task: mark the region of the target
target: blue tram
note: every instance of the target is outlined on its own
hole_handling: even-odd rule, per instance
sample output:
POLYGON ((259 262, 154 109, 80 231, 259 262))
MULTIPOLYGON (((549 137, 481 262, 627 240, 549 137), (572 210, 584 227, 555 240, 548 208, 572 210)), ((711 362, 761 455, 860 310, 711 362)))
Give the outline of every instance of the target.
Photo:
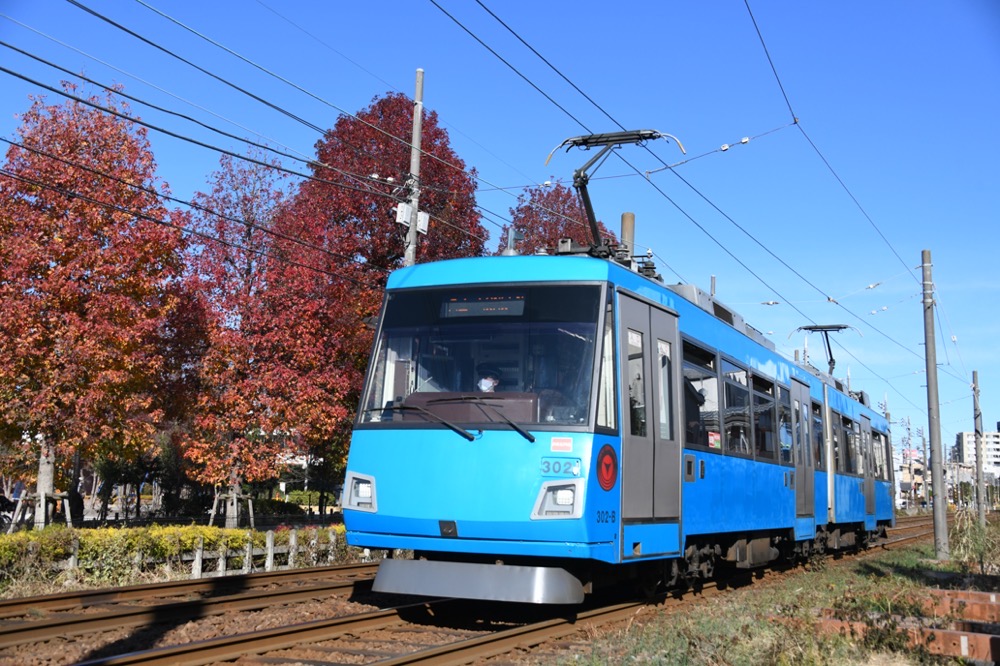
POLYGON ((556 255, 487 257, 451 260, 401 269, 390 276, 348 459, 343 499, 348 544, 413 553, 412 558, 384 560, 374 583, 377 591, 538 603, 575 604, 602 584, 630 579, 646 587, 711 577, 718 566, 759 567, 778 559, 800 559, 831 550, 863 547, 894 523, 889 429, 886 417, 872 409, 865 393, 853 392, 833 376, 779 355, 769 340, 709 294, 689 285, 665 285, 648 263, 578 254, 575 244, 563 243, 556 255))

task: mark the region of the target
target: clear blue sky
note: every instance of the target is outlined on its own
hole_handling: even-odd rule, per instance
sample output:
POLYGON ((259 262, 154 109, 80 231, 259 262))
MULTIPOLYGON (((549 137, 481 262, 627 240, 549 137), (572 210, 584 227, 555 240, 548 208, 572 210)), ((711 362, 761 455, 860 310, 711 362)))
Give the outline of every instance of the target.
MULTIPOLYGON (((637 244, 653 251, 665 280, 692 282, 707 290, 714 275, 719 299, 739 311, 789 356, 804 346, 803 324, 848 324, 853 328, 835 335, 836 373, 880 402, 887 399, 893 420, 905 418, 928 431, 920 275, 921 250, 931 250, 935 283, 942 442, 949 449, 958 432, 972 430, 971 371, 979 370, 985 430, 1000 422, 1000 281, 998 177, 994 143, 1000 111, 1000 4, 992 0, 790 2, 754 0, 720 2, 567 2, 483 1, 517 36, 475 2, 458 0, 361 2, 143 0, 158 10, 299 86, 309 94, 254 68, 133 0, 80 0, 84 5, 177 54, 324 129, 343 111, 353 113, 390 89, 412 95, 416 68, 425 69, 425 107, 437 112, 458 154, 480 175, 478 202, 486 210, 492 248, 521 188, 548 180, 566 181, 591 155, 559 152, 546 167, 547 154, 565 138, 595 132, 650 128, 677 136, 687 150, 686 158, 672 141, 624 149, 595 172, 590 189, 599 218, 615 230, 624 210, 637 215, 637 244), (646 171, 691 158, 672 173, 646 171), (539 59, 518 36, 559 71, 539 59)), ((7 0, 0 5, 0 39, 97 81, 124 83, 127 92, 227 130, 310 156, 319 134, 62 0, 7 0)), ((201 189, 219 161, 215 153, 154 132, 150 133, 161 176, 184 200, 201 189)), ((36 87, 2 72, 0 135, 10 138, 36 87)), ((242 153, 246 147, 159 112, 133 105, 143 119, 242 153)), ((66 76, 3 47, 1 66, 54 86, 66 76)), ((807 343, 814 364, 826 367, 822 340, 814 334, 807 343)))

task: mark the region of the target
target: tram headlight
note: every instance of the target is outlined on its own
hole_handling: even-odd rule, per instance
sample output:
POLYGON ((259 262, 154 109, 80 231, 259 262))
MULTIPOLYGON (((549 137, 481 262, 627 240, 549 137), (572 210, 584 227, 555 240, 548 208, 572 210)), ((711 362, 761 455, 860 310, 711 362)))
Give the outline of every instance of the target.
POLYGON ((377 504, 374 477, 348 472, 345 482, 344 508, 372 512, 377 511, 377 504))
POLYGON ((554 497, 556 506, 573 506, 575 493, 573 488, 561 488, 556 491, 554 497))
POLYGON ((582 480, 573 480, 571 481, 552 481, 543 483, 541 488, 532 513, 532 519, 567 519, 578 518, 582 515, 583 505, 582 480))

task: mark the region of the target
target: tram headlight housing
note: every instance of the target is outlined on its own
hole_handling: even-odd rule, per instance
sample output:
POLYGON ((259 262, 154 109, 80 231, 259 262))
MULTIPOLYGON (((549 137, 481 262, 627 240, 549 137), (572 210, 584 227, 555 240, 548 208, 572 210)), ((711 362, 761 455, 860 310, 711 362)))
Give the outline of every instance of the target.
POLYGON ((348 472, 345 481, 345 490, 343 504, 344 508, 370 512, 377 512, 377 500, 375 479, 371 476, 348 472))
POLYGON ((553 481, 544 482, 541 488, 531 517, 536 520, 553 519, 573 519, 578 518, 582 515, 584 498, 582 480, 553 481))

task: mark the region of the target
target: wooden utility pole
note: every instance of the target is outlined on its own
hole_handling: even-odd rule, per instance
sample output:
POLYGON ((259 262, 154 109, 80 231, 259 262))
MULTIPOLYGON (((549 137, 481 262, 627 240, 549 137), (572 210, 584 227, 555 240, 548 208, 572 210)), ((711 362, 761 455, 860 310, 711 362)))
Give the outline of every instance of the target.
POLYGON ((936 559, 945 561, 950 557, 948 540, 947 509, 948 502, 944 476, 944 466, 941 441, 934 318, 933 283, 932 279, 930 250, 922 250, 922 263, 925 355, 927 382, 927 396, 933 492, 933 516, 936 559))
POLYGON ((976 459, 976 499, 979 524, 982 528, 986 527, 985 507, 986 503, 985 494, 985 487, 983 467, 984 462, 982 416, 979 399, 979 392, 978 371, 973 370, 974 424, 976 459))
POLYGON ((422 125, 423 69, 419 68, 416 71, 416 85, 414 101, 409 182, 411 207, 409 225, 406 238, 406 244, 404 260, 404 266, 413 266, 416 262, 416 252, 418 237, 418 226, 420 183, 420 165, 422 125))

